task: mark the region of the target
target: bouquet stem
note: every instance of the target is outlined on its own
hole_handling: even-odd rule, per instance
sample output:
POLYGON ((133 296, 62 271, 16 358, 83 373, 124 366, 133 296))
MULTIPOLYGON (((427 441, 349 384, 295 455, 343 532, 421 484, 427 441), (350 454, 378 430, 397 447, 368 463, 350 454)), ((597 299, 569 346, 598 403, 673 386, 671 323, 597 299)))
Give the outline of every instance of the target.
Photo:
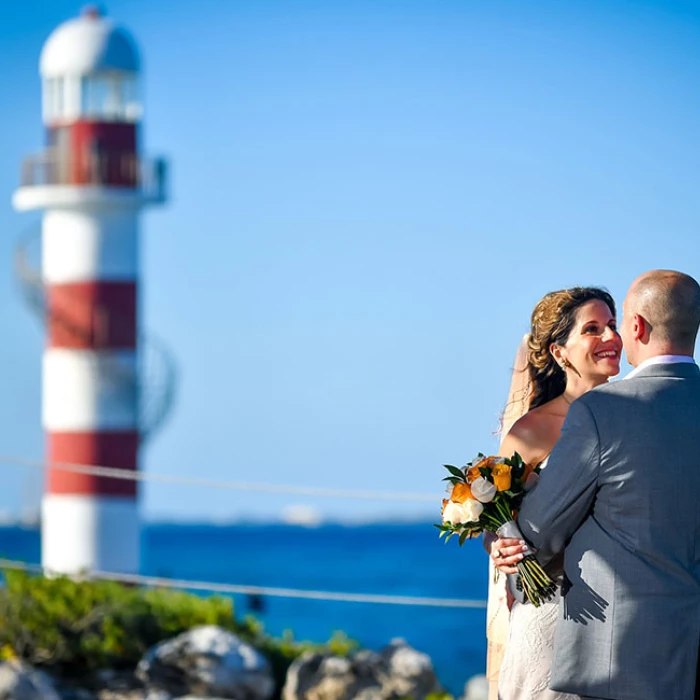
MULTIPOLYGON (((517 565, 519 573, 518 587, 536 608, 543 602, 549 600, 553 597, 556 591, 556 585, 537 560, 533 551, 529 547, 524 553, 524 558, 517 565)), ((523 539, 522 534, 514 521, 510 520, 498 528, 496 532, 500 537, 519 539, 523 539)))

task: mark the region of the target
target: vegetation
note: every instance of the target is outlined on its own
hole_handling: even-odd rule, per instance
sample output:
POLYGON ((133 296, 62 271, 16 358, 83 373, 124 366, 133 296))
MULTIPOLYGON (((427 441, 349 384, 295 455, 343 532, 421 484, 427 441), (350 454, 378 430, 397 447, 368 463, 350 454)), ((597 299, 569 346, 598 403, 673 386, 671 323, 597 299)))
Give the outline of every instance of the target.
POLYGON ((325 650, 342 656, 356 648, 357 644, 340 633, 323 645, 295 641, 290 632, 280 640, 267 635, 259 622, 250 617, 238 622, 235 618, 232 599, 220 596, 200 597, 189 593, 167 589, 145 589, 104 581, 77 581, 64 577, 48 578, 7 570, 4 574, 5 586, 0 592, 0 658, 15 656, 63 677, 83 677, 99 669, 132 669, 151 646, 199 625, 216 625, 234 633, 260 650, 270 661, 279 691, 291 662, 305 650, 325 650))

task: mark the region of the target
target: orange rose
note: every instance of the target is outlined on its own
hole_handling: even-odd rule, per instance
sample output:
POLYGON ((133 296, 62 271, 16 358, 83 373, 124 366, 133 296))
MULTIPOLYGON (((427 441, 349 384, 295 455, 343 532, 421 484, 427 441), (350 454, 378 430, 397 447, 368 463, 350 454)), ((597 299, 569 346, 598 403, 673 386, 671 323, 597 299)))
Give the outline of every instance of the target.
POLYGON ((499 492, 508 490, 511 486, 511 466, 504 464, 496 464, 493 468, 491 473, 493 478, 493 482, 499 492))
POLYGON ((442 506, 441 513, 445 513, 444 512, 446 506, 449 502, 449 500, 445 499, 444 499, 442 501, 442 506))
POLYGON ((477 468, 490 468, 499 462, 499 458, 492 456, 486 456, 481 458, 473 464, 472 469, 477 468))
POLYGON ((456 503, 462 503, 470 499, 475 500, 471 492, 471 489, 469 485, 464 483, 458 483, 454 485, 450 500, 456 503))
POLYGON ((470 483, 481 476, 480 470, 478 466, 473 466, 467 471, 466 478, 468 483, 470 483))

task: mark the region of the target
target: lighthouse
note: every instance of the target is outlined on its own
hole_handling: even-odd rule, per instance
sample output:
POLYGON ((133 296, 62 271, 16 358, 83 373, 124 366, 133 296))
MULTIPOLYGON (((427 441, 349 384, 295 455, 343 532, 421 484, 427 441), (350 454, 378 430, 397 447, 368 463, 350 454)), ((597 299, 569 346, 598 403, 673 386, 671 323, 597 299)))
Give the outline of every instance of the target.
MULTIPOLYGON (((46 344, 43 357, 42 420, 46 435, 47 476, 41 511, 42 565, 53 572, 70 574, 95 570, 135 573, 139 568, 138 481, 61 469, 62 465, 103 466, 138 472, 140 446, 144 436, 144 403, 149 386, 142 366, 139 317, 139 216, 145 206, 165 202, 165 163, 162 159, 148 160, 141 157, 139 128, 142 116, 139 55, 132 35, 93 8, 59 26, 47 39, 40 57, 45 151, 27 158, 22 166, 21 183, 12 200, 17 211, 42 210, 40 267, 35 277, 23 272, 24 281, 32 291, 46 325, 46 344)), ((168 386, 160 402, 168 403, 173 391, 168 386)))

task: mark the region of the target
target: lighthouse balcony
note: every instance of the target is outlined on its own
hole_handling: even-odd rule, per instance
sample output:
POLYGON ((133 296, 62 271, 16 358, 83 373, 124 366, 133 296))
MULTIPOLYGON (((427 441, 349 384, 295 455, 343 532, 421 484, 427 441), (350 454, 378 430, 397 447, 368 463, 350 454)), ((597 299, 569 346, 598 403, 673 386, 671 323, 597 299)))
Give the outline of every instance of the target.
POLYGON ((78 157, 67 157, 50 149, 27 157, 21 166, 21 184, 14 197, 14 205, 21 210, 59 206, 70 206, 91 203, 127 203, 144 204, 165 202, 167 197, 167 161, 163 158, 144 159, 130 153, 109 152, 105 153, 86 152, 78 157))

